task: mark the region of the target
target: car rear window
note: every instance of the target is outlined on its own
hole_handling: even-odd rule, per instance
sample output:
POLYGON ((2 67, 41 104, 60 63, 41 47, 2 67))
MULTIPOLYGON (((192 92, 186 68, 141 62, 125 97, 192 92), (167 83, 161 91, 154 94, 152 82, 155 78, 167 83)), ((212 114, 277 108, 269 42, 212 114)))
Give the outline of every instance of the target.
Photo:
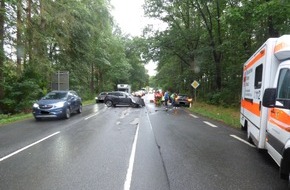
POLYGON ((62 99, 66 98, 66 97, 68 93, 66 92, 51 92, 47 94, 44 98, 45 99, 62 99))

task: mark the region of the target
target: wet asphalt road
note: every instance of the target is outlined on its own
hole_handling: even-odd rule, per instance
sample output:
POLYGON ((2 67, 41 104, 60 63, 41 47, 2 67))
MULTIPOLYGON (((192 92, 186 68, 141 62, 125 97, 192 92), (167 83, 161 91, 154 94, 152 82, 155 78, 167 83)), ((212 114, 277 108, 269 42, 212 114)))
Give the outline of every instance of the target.
POLYGON ((258 152, 255 148, 241 140, 246 138, 245 132, 228 127, 221 123, 209 120, 198 115, 189 113, 186 108, 170 109, 166 111, 161 107, 155 107, 153 103, 148 102, 150 98, 148 94, 145 98, 146 107, 140 108, 121 107, 109 108, 102 104, 97 104, 84 107, 82 114, 74 114, 69 120, 46 120, 38 122, 32 119, 0 127, 0 190, 42 190, 46 189, 99 190, 186 190, 195 189, 199 190, 222 189, 268 189, 279 190, 287 189, 287 181, 279 179, 279 168, 267 154, 258 152))

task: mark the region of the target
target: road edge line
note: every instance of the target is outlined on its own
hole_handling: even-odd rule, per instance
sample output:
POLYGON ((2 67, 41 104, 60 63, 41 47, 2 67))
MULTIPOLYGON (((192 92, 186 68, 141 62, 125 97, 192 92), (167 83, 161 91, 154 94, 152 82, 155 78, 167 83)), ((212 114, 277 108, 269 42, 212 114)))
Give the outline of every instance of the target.
POLYGON ((17 154, 37 144, 47 139, 60 133, 60 131, 57 132, 52 134, 39 140, 35 142, 20 149, 18 149, 18 150, 11 153, 1 158, 0 157, 0 162, 2 162, 4 160, 8 159, 9 157, 13 157, 12 156, 17 154))

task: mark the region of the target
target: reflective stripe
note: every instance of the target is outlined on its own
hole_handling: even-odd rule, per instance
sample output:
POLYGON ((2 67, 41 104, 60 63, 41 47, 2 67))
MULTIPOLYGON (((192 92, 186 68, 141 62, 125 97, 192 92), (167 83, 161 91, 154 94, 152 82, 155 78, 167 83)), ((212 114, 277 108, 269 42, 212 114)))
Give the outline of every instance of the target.
POLYGON ((260 104, 248 101, 244 99, 241 101, 241 106, 245 109, 249 111, 257 116, 261 117, 260 116, 260 104))

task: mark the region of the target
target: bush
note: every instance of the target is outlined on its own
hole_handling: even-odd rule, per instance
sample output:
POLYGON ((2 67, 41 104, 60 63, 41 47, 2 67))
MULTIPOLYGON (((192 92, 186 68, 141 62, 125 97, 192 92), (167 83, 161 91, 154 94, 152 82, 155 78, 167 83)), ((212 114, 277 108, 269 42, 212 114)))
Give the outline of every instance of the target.
POLYGON ((235 107, 239 105, 239 100, 237 99, 235 93, 227 89, 223 89, 222 91, 217 91, 213 93, 208 93, 204 101, 209 104, 214 105, 219 105, 225 107, 235 107))
POLYGON ((13 114, 22 112, 26 112, 30 111, 33 103, 35 101, 41 96, 42 92, 37 84, 34 80, 28 79, 23 81, 9 84, 7 82, 5 86, 4 85, 5 91, 5 97, 2 101, 1 99, 1 103, 3 106, 3 113, 11 113, 13 114))

